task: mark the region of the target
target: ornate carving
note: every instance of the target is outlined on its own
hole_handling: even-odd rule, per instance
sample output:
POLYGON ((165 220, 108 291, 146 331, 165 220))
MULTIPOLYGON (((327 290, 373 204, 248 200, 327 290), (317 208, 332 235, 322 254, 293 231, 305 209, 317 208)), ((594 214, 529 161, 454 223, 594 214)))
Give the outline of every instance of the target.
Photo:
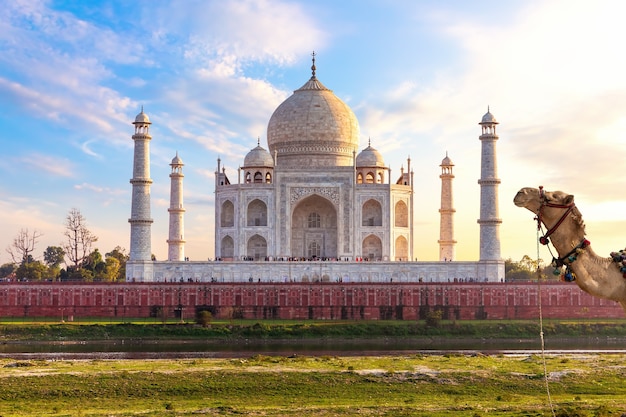
POLYGON ((292 205, 300 200, 313 194, 317 194, 329 200, 336 206, 338 206, 340 201, 340 195, 338 187, 295 187, 291 189, 290 202, 292 205))

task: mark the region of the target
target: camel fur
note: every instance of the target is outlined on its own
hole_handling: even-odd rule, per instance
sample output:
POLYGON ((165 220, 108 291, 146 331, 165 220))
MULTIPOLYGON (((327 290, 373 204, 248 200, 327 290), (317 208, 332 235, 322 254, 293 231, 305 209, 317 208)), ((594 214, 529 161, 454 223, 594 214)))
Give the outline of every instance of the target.
MULTIPOLYGON (((600 257, 593 250, 590 245, 583 249, 579 249, 574 261, 568 262, 568 266, 575 275, 575 283, 584 291, 594 296, 619 302, 626 312, 626 280, 611 257, 600 257)), ((521 189, 514 198, 514 204, 519 207, 523 207, 537 215, 547 230, 551 230, 559 221, 567 209, 559 207, 550 207, 551 204, 565 206, 574 204, 574 196, 561 191, 548 192, 535 188, 527 187, 521 189)), ((566 256, 585 239, 585 226, 581 214, 575 206, 571 210, 560 225, 553 231, 549 239, 561 258, 566 256)))

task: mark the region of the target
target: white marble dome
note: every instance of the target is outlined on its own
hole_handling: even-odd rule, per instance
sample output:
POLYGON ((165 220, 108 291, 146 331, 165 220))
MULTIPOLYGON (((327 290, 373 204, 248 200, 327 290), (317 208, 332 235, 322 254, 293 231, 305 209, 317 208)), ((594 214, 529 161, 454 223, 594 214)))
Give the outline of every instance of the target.
POLYGON ((177 152, 175 156, 172 160, 170 165, 184 165, 182 160, 179 156, 177 152))
POLYGON ((368 147, 366 148, 357 155, 356 162, 356 167, 385 167, 384 160, 380 152, 368 145, 368 147))
POLYGON ((151 123, 147 114, 144 113, 142 108, 142 110, 135 118, 135 122, 133 123, 147 124, 151 124, 151 123))
POLYGON ((498 124, 498 123, 495 118, 495 116, 491 113, 490 112, 488 108, 488 112, 483 116, 480 124, 498 124))
POLYGON ((353 153, 358 150, 359 138, 359 127, 357 118, 350 108, 329 89, 317 80, 313 66, 313 77, 297 90, 276 109, 270 119, 267 132, 269 150, 271 154, 277 153, 276 166, 290 168, 341 166, 353 166, 353 153))
POLYGON ((274 163, 273 159, 270 153, 265 149, 259 145, 248 153, 244 159, 244 167, 273 167, 274 163))

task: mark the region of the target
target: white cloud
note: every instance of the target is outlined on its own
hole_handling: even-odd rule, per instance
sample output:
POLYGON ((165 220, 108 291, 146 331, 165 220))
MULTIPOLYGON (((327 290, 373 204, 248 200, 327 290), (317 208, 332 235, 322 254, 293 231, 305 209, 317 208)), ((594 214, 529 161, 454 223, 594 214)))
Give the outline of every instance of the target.
POLYGON ((65 158, 56 157, 49 155, 45 155, 37 153, 34 153, 15 158, 14 166, 25 168, 30 171, 34 171, 43 174, 51 174, 60 177, 72 177, 75 175, 73 171, 73 163, 65 158))

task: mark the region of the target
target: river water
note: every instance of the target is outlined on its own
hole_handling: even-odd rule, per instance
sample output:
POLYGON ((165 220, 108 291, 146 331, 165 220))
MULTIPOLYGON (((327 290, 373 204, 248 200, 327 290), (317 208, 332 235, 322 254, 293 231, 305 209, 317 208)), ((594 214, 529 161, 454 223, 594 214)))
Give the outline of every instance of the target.
MULTIPOLYGON (((148 359, 195 358, 244 358, 256 355, 279 356, 367 356, 456 353, 463 354, 534 354, 541 353, 541 339, 462 339, 456 340, 446 339, 402 338, 404 339, 346 340, 292 340, 270 341, 249 340, 229 341, 146 341, 126 340, 87 342, 76 341, 68 342, 7 342, 0 344, 0 358, 31 359, 148 359)), ((601 337, 603 338, 562 338, 545 340, 545 352, 549 354, 572 353, 613 353, 626 354, 626 338, 601 337)))

